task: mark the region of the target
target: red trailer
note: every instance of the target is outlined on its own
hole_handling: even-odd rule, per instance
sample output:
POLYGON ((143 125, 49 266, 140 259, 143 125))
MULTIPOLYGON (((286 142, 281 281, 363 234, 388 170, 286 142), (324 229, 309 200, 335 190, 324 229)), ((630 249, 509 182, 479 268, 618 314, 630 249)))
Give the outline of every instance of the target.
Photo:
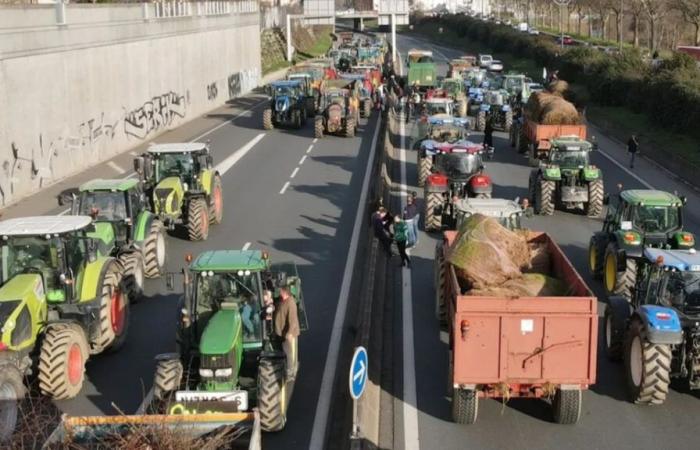
POLYGON ((690 46, 677 46, 677 51, 688 54, 689 55, 698 61, 700 61, 700 47, 690 46))
POLYGON ((438 318, 446 316, 449 333, 449 388, 452 392, 452 417, 456 423, 471 424, 477 419, 479 398, 551 398, 555 422, 568 424, 577 422, 581 413, 582 391, 595 383, 598 315, 596 298, 559 247, 550 236, 542 232, 528 232, 529 243, 544 244, 548 255, 550 274, 562 280, 570 289, 568 297, 514 297, 506 298, 473 296, 463 293, 454 268, 445 260, 458 232, 446 231, 443 242, 436 248, 436 311, 438 318))
POLYGON ((515 123, 510 132, 510 140, 511 146, 515 147, 521 153, 528 153, 530 166, 537 166, 539 159, 546 157, 551 147, 550 140, 564 136, 576 136, 583 140, 586 140, 587 132, 586 124, 572 125, 544 125, 524 118, 524 123, 515 123))

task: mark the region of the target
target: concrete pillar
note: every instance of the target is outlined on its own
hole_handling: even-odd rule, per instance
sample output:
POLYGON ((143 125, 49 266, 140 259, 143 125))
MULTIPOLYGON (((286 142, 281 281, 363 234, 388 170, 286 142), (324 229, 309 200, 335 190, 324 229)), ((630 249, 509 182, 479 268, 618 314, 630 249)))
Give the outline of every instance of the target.
POLYGON ((391 16, 391 25, 392 47, 392 59, 394 66, 394 67, 398 67, 397 65, 396 50, 396 15, 392 13, 391 16))
POLYGON ((362 18, 360 18, 360 31, 363 32, 364 30, 364 19, 362 18))
POLYGON ((142 6, 142 15, 144 20, 149 20, 150 16, 150 12, 149 7, 150 9, 150 4, 148 3, 143 3, 142 6))
POLYGON ((291 20, 291 15, 287 13, 286 20, 286 29, 287 57, 287 61, 290 62, 292 61, 292 53, 291 20))
POLYGON ((66 25, 66 14, 65 3, 61 0, 56 0, 55 6, 56 14, 56 21, 57 25, 66 25))

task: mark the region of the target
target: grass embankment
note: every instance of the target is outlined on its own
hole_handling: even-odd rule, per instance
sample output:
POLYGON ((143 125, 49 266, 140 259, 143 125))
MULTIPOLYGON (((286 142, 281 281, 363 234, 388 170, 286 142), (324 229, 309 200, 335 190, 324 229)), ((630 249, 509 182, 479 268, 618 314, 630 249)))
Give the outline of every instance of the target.
MULTIPOLYGON (((292 63, 295 64, 303 61, 325 55, 332 46, 332 42, 331 31, 329 27, 325 27, 305 28, 296 26, 292 31, 293 41, 293 45, 296 50, 292 63)), ((281 30, 263 30, 261 41, 262 55, 262 69, 263 75, 288 67, 292 65, 286 59, 286 40, 281 30)))

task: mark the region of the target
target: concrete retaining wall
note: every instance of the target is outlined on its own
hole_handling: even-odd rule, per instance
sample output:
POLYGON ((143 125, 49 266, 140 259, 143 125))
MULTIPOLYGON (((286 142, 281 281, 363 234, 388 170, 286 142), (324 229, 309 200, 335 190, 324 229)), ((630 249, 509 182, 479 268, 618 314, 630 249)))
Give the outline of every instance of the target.
POLYGON ((253 89, 260 82, 260 16, 255 3, 254 11, 240 12, 240 1, 237 10, 231 7, 214 9, 215 14, 200 11, 201 6, 183 10, 188 16, 159 18, 139 4, 110 6, 92 5, 66 5, 66 25, 51 24, 53 8, 0 7, 0 208, 51 184, 158 135, 253 89), (26 17, 13 23, 5 20, 10 17, 26 17), (28 16, 25 11, 33 9, 36 15, 28 16))

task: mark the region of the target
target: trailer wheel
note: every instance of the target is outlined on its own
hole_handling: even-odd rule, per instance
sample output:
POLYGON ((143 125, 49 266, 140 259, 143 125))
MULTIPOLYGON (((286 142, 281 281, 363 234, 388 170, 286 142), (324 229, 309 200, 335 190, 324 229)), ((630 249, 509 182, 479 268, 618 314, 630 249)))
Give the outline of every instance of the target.
POLYGON ((628 392, 632 401, 637 404, 659 405, 664 403, 669 389, 671 361, 671 348, 667 345, 649 343, 642 335, 643 325, 636 320, 631 323, 625 344, 625 364, 628 392))
POLYGON ((418 177, 417 183, 419 187, 423 187, 427 179, 430 174, 430 170, 432 166, 432 160, 427 156, 422 156, 420 150, 416 152, 417 157, 418 177))
POLYGON ((604 193, 603 179, 597 179, 589 182, 588 185, 588 201, 586 205, 586 212, 587 216, 593 218, 598 217, 602 213, 604 193))
POLYGON ((483 132, 485 130, 486 120, 486 115, 484 111, 479 111, 477 115, 476 126, 477 131, 483 132))
POLYGON ((143 244, 144 268, 144 273, 147 278, 159 278, 164 272, 166 257, 165 233, 163 223, 159 220, 153 220, 150 227, 149 233, 145 239, 143 244))
POLYGON ((607 296, 616 295, 624 296, 628 300, 632 298, 632 291, 635 282, 637 269, 636 261, 634 259, 625 257, 624 265, 625 269, 622 271, 618 271, 619 264, 616 244, 613 242, 608 245, 605 254, 603 273, 603 282, 607 296))
POLYGON ((555 423, 560 424, 575 424, 579 419, 581 414, 582 392, 580 389, 575 389, 567 390, 557 389, 552 402, 553 414, 555 423))
POLYGON ((439 241, 436 246, 434 259, 435 263, 434 273, 435 273, 434 283, 436 307, 436 317, 438 320, 441 329, 446 328, 447 322, 447 314, 444 296, 445 288, 445 281, 444 256, 442 247, 439 241))
POLYGON ((604 323, 603 334, 606 354, 609 360, 614 361, 619 361, 622 359, 623 347, 623 338, 624 330, 619 330, 616 323, 614 310, 607 304, 604 314, 604 323))
POLYGON ((425 212, 424 227, 426 231, 440 230, 441 226, 441 217, 436 215, 434 210, 441 205, 442 201, 442 197, 440 193, 427 193, 425 196, 425 212))
POLYGON ((529 148, 529 144, 527 136, 526 136, 524 128, 519 126, 518 131, 516 137, 516 143, 515 147, 517 148, 519 153, 523 154, 528 152, 529 148))
POLYGON ((263 111, 263 128, 266 130, 270 130, 274 128, 273 124, 272 115, 272 109, 268 108, 263 111))
POLYGON ((119 260, 124 268, 124 286, 125 290, 128 294, 129 299, 132 303, 136 303, 143 297, 144 287, 144 271, 145 273, 143 254, 139 251, 133 251, 131 252, 123 253, 119 256, 119 260))
POLYGON ((15 429, 17 423, 18 407, 18 403, 25 395, 26 390, 23 382, 23 378, 22 374, 14 364, 9 363, 0 365, 0 442, 5 442, 10 439, 15 429))
POLYGON ((323 117, 321 116, 316 116, 315 119, 314 126, 315 138, 319 138, 319 139, 323 137, 324 133, 323 117))
POLYGON ((130 301, 123 280, 123 270, 118 262, 111 261, 104 274, 102 282, 101 297, 99 316, 99 334, 90 342, 92 349, 91 353, 96 354, 106 351, 116 351, 125 343, 130 321, 130 301))
POLYGON ((554 205, 553 198, 555 187, 555 183, 544 179, 540 177, 537 177, 534 182, 535 193, 534 198, 534 209, 536 214, 545 215, 552 215, 554 211, 554 205))
POLYGON ((174 358, 170 359, 157 360, 153 386, 153 392, 154 398, 160 401, 167 400, 169 394, 179 389, 184 371, 181 361, 174 358))
POLYGON ((262 431, 279 431, 283 429, 286 423, 286 392, 284 360, 261 359, 259 364, 258 371, 257 385, 258 391, 258 407, 260 415, 262 431))
POLYGON ((531 167, 538 167, 539 165, 539 160, 536 156, 536 150, 535 144, 529 144, 528 147, 527 151, 528 155, 528 165, 531 167))
POLYGON ((188 236, 191 241, 199 241, 206 240, 208 237, 210 218, 209 220, 209 211, 206 202, 203 198, 194 198, 189 202, 188 207, 187 224, 188 236))
POLYGON ((509 143, 512 148, 516 148, 516 135, 518 131, 518 129, 516 126, 512 126, 509 132, 509 143))
POLYGON ((89 356, 88 344, 83 329, 74 324, 61 323, 50 325, 46 331, 41 345, 38 368, 38 374, 39 386, 42 393, 55 399, 66 399, 75 397, 81 390, 84 380, 85 364, 89 356))
POLYGON ((463 424, 474 424, 478 415, 478 405, 479 401, 477 391, 469 389, 454 389, 452 399, 452 415, 454 423, 463 424))

